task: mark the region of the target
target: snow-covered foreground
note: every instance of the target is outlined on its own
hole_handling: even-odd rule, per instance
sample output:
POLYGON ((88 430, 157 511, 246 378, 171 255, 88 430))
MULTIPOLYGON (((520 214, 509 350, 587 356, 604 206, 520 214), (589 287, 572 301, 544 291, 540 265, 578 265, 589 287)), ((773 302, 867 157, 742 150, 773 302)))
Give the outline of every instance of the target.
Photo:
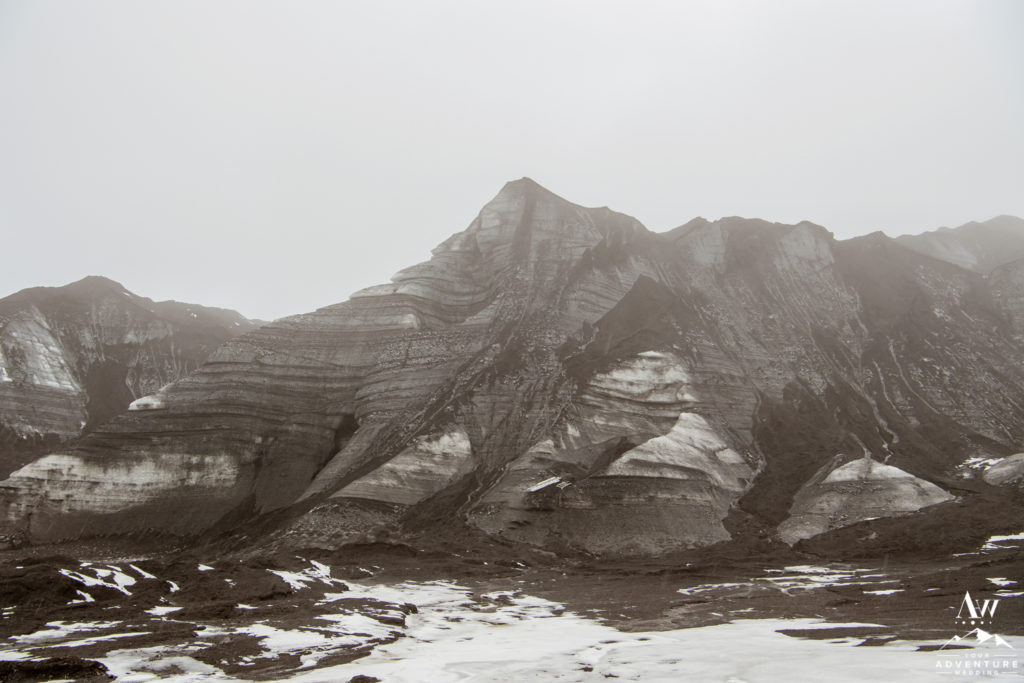
MULTIPOLYGON (((731 682, 827 680, 834 681, 894 680, 909 681, 932 681, 936 679, 936 653, 914 651, 924 643, 895 642, 884 647, 854 648, 861 638, 812 640, 788 637, 777 630, 834 628, 861 624, 835 624, 806 619, 753 619, 706 627, 649 632, 625 632, 562 610, 559 604, 529 596, 503 594, 512 603, 488 612, 467 608, 467 590, 454 585, 406 586, 384 589, 380 599, 419 601, 420 613, 410 617, 408 637, 379 648, 371 656, 348 664, 318 670, 289 679, 307 683, 346 680, 360 673, 387 681, 409 682, 545 680, 573 681, 620 680, 651 681, 701 680, 731 682)), ((1024 638, 1011 638, 1015 647, 1024 649, 1024 638)), ((942 680, 956 680, 956 676, 942 676, 942 680)), ((501 594, 484 597, 503 599, 501 594)))
MULTIPOLYGON (((360 596, 390 602, 416 604, 420 612, 408 617, 404 637, 376 648, 371 655, 345 664, 318 668, 280 679, 305 683, 346 681, 360 674, 390 682, 501 681, 553 680, 566 681, 629 680, 640 681, 721 681, 730 683, 819 680, 842 681, 889 680, 912 681, 958 680, 958 676, 937 674, 938 653, 915 651, 923 642, 892 642, 883 647, 854 647, 862 638, 805 639, 786 636, 778 630, 834 628, 861 624, 837 624, 805 619, 753 619, 706 627, 647 632, 625 632, 567 611, 558 603, 519 593, 474 594, 470 589, 447 581, 390 585, 350 585, 351 590, 336 598, 360 596)), ((100 659, 120 681, 208 681, 235 680, 215 668, 170 652, 148 649, 112 651, 100 659)), ((267 652, 304 654, 314 662, 316 649, 323 646, 323 635, 304 630, 285 631, 268 628, 249 631, 265 637, 262 645, 267 652)), ((340 617, 338 636, 343 638, 347 621, 351 638, 366 633, 364 624, 340 617)), ((1012 646, 1024 651, 1024 638, 1009 638, 1012 646)))
MULTIPOLYGON (((67 582, 43 620, 33 621, 33 604, 0 606, 0 624, 12 625, 9 636, 0 642, 0 663, 72 656, 102 663, 120 682, 270 680, 331 683, 365 675, 387 682, 502 681, 700 680, 734 683, 762 681, 956 680, 970 662, 1016 662, 1017 651, 1024 655, 1024 637, 1005 636, 997 641, 978 629, 965 636, 952 618, 962 594, 941 574, 931 575, 918 585, 907 581, 908 573, 845 565, 795 565, 763 569, 762 573, 681 586, 663 577, 643 587, 663 592, 635 596, 661 615, 626 622, 627 632, 593 618, 591 614, 613 615, 634 600, 630 582, 615 582, 612 574, 571 578, 573 599, 580 600, 580 586, 625 600, 612 608, 572 612, 561 603, 531 594, 534 589, 557 600, 564 594, 514 576, 482 581, 410 581, 391 583, 368 579, 374 572, 362 568, 356 581, 336 578, 328 565, 296 556, 287 570, 231 561, 203 564, 92 564, 45 568, 47 580, 67 582), (899 630, 873 624, 835 622, 880 618, 893 606, 928 600, 933 591, 938 599, 921 613, 949 612, 941 626, 904 632, 939 641, 900 641, 899 630), (865 607, 852 617, 828 608, 837 598, 865 607), (919 651, 922 645, 937 649, 957 633, 968 650, 919 651), (830 614, 833 620, 776 618, 788 614, 830 614)), ((972 581, 971 593, 1002 600, 1001 619, 1013 619, 1014 599, 1023 594, 1014 565, 997 563, 961 580, 972 581)), ((1022 535, 989 538, 990 543, 1019 542, 1022 535)))

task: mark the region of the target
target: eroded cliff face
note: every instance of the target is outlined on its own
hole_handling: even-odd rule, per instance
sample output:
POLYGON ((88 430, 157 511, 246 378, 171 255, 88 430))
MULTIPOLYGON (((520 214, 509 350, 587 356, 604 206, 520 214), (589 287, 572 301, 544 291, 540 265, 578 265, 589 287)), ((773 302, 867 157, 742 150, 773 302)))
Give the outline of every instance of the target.
POLYGON ((27 289, 0 300, 0 473, 4 476, 38 454, 55 449, 124 411, 133 399, 151 393, 197 368, 213 350, 226 340, 253 328, 255 324, 234 312, 170 302, 156 302, 136 296, 117 283, 100 277, 89 277, 64 287, 27 289))
MULTIPOLYGON (((492 535, 550 548, 573 548, 605 554, 655 554, 729 539, 730 516, 741 511, 771 533, 790 516, 800 490, 839 453, 871 453, 873 460, 939 490, 961 486, 964 460, 1017 453, 1024 428, 1024 359, 1011 317, 1017 279, 1002 278, 998 296, 987 277, 913 251, 880 234, 842 243, 815 224, 781 225, 746 219, 696 220, 665 234, 650 233, 632 218, 604 209, 579 208, 526 179, 509 183, 466 229, 443 242, 428 260, 340 304, 272 323, 224 344, 198 371, 135 403, 135 410, 96 430, 75 449, 25 468, 0 484, 0 512, 8 525, 41 540, 148 529, 185 534, 231 528, 270 512, 281 543, 330 545, 376 533, 467 523, 492 535), (119 497, 105 496, 100 471, 116 472, 119 497), (181 492, 197 502, 182 516, 181 492)), ((872 503, 874 516, 903 514, 903 506, 872 503)))

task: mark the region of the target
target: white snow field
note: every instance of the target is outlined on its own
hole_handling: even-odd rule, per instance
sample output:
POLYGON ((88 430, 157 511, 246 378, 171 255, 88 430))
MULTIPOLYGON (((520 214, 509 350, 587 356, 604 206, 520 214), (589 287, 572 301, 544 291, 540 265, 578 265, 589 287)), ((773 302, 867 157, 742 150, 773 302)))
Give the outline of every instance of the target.
MULTIPOLYGON (((336 683, 363 674, 391 683, 545 681, 700 681, 730 683, 788 683, 792 681, 957 681, 957 675, 939 673, 939 653, 914 651, 924 642, 894 641, 882 647, 855 647, 863 638, 801 639, 777 632, 781 629, 823 629, 871 625, 829 623, 812 619, 752 619, 711 626, 663 631, 625 632, 566 610, 559 603, 518 592, 475 593, 468 587, 444 581, 385 584, 348 583, 350 591, 326 594, 322 605, 354 596, 416 605, 420 612, 408 616, 403 639, 379 646, 368 656, 345 664, 315 668, 319 660, 340 644, 380 642, 388 627, 352 612, 317 616, 305 627, 288 630, 258 623, 238 630, 258 637, 266 657, 291 653, 301 656, 301 670, 278 680, 306 683, 336 683)), ((172 647, 113 650, 99 658, 122 683, 209 681, 239 680, 172 647)), ((50 623, 45 630, 19 639, 25 644, 66 638, 77 630, 85 640, 102 624, 50 623)), ((818 579, 825 583, 843 583, 853 577, 832 574, 815 567, 792 567, 778 578, 787 584, 796 576, 803 580, 818 579)), ((319 567, 287 577, 297 584, 324 579, 319 567)), ((1014 649, 1024 652, 1024 637, 1006 637, 1014 649)), ((21 659, 25 653, 6 650, 0 658, 21 659)), ((214 635, 219 629, 207 629, 199 637, 214 635)))

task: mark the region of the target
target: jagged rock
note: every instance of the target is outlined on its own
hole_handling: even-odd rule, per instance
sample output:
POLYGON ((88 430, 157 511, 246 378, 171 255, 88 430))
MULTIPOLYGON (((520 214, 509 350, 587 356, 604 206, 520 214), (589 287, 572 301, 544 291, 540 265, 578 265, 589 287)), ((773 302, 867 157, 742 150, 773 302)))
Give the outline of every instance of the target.
POLYGON ((1024 453, 1019 453, 1002 459, 986 468, 982 476, 985 482, 995 485, 1024 485, 1024 453))
MULTIPOLYGON (((785 522, 799 490, 839 452, 867 450, 914 481, 950 482, 966 457, 1001 457, 1017 451, 1024 434, 1024 354, 1003 304, 1019 294, 1016 278, 996 280, 919 253, 881 234, 840 242, 814 223, 786 225, 736 218, 696 220, 664 234, 652 234, 628 215, 576 206, 525 179, 508 183, 465 230, 441 243, 428 261, 399 272, 390 283, 359 291, 346 302, 271 323, 222 345, 197 372, 134 404, 134 409, 88 435, 77 447, 18 471, 0 485, 0 520, 37 541, 149 529, 184 534, 234 527, 273 511, 279 543, 322 545, 460 521, 509 540, 602 553, 657 553, 729 539, 729 515, 738 508, 768 528, 785 522), (101 483, 98 471, 117 473, 101 483)), ((912 486, 922 500, 936 495, 923 483, 912 486)))
POLYGON ((852 461, 823 468, 804 485, 794 499, 790 517, 778 527, 778 535, 785 542, 791 544, 833 529, 872 519, 897 516, 910 513, 932 505, 953 500, 953 496, 934 484, 914 476, 896 467, 875 461, 869 455, 852 461))
POLYGON ((155 302, 133 294, 117 283, 102 277, 88 277, 64 287, 26 289, 0 300, 0 475, 4 476, 39 453, 53 450, 124 411, 134 399, 149 394, 196 369, 211 352, 227 339, 253 329, 255 323, 232 311, 172 302, 155 302))

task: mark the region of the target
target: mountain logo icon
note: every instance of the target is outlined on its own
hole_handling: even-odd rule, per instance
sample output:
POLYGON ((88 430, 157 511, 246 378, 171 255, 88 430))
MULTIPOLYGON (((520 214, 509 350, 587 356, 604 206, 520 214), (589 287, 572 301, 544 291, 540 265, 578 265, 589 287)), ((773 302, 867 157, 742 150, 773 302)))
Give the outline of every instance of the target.
POLYGON ((962 636, 955 635, 943 645, 940 649, 961 644, 967 645, 972 635, 974 638, 973 644, 979 645, 984 644, 997 647, 1005 647, 1011 649, 1015 649, 1010 643, 997 634, 987 632, 979 628, 975 628, 962 636))

